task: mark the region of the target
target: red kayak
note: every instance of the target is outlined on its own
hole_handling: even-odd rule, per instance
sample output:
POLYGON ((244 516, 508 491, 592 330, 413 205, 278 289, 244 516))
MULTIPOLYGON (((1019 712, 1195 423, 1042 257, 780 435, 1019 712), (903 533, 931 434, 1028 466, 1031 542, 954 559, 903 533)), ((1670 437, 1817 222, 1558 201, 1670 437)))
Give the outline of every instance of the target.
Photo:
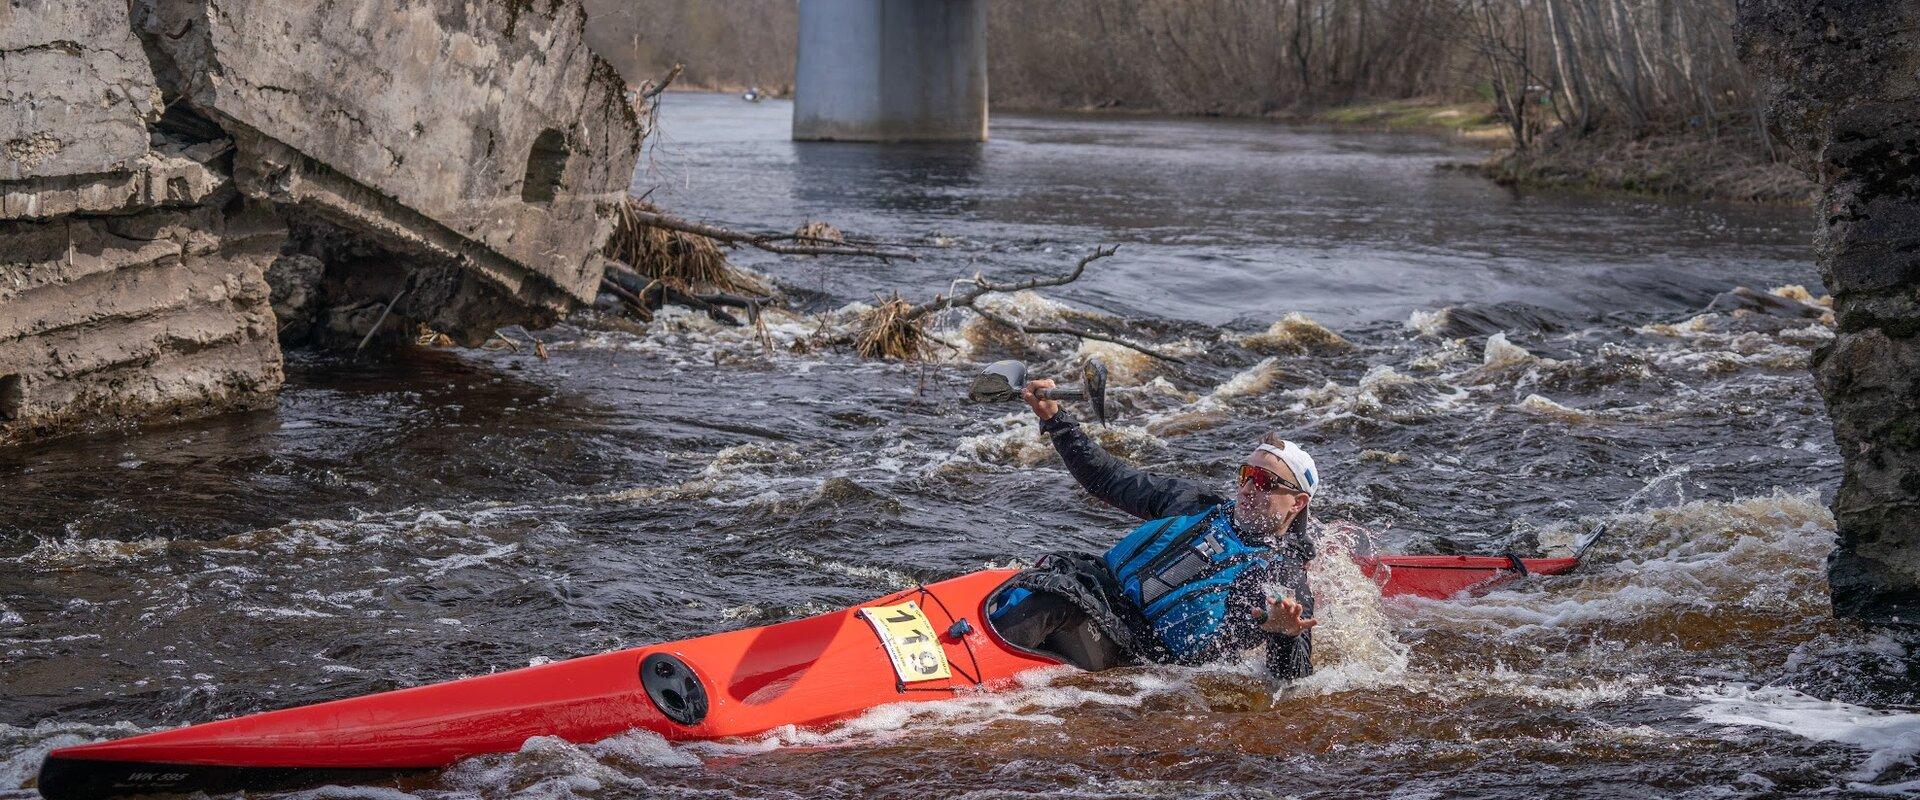
POLYGON ((1578 565, 1579 557, 1523 559, 1513 555, 1390 555, 1356 558, 1363 573, 1380 585, 1383 596, 1417 596, 1432 599, 1445 599, 1461 594, 1485 591, 1530 575, 1558 575, 1567 573, 1578 565))
MULTIPOLYGON (((592 742, 639 727, 673 740, 748 737, 787 725, 818 727, 887 703, 943 699, 976 687, 991 689, 1030 669, 1062 663, 1057 659, 1008 644, 985 623, 996 591, 1015 570, 988 570, 889 595, 857 607, 789 622, 607 653, 501 673, 252 715, 53 751, 42 764, 37 787, 46 800, 68 800, 154 793, 217 792, 384 779, 396 772, 439 768, 473 755, 517 751, 530 736, 555 736, 574 742, 592 742)), ((1384 556, 1362 560, 1362 569, 1388 593, 1442 598, 1530 574, 1557 574, 1571 569, 1577 559, 1520 559, 1502 556, 1384 556)))

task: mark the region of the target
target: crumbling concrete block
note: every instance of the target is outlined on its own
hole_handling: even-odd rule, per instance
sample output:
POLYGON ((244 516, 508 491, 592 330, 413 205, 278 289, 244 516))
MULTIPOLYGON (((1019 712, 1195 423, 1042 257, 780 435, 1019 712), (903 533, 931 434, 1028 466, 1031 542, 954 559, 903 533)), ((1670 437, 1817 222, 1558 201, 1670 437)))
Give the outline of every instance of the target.
POLYGON ((645 135, 616 74, 585 46, 585 15, 578 0, 354 0, 318 5, 259 0, 12 0, 0 3, 0 442, 87 422, 268 403, 282 378, 276 331, 291 338, 355 342, 385 319, 381 333, 399 337, 420 322, 473 346, 508 324, 543 326, 594 295, 604 264, 600 253, 645 135))
POLYGON ((153 129, 163 118, 161 93, 124 1, 0 3, 0 443, 97 422, 201 413, 269 403, 282 380, 280 356, 262 272, 287 239, 285 227, 267 206, 239 199, 227 168, 231 140, 180 140, 153 129))
POLYGON ((160 117, 161 96, 145 54, 130 27, 127 4, 84 0, 18 0, 0 3, 0 182, 119 172, 148 151, 148 124, 160 117))
POLYGON ((159 207, 181 207, 200 204, 231 180, 215 163, 232 147, 229 139, 192 144, 169 142, 138 156, 116 171, 93 175, 66 176, 14 182, 0 180, 0 219, 48 219, 65 215, 127 212, 159 207))
POLYGON ((628 188, 644 131, 624 95, 624 81, 585 46, 585 15, 581 3, 357 0, 320 5, 254 0, 140 0, 142 35, 160 53, 160 83, 237 138, 236 177, 244 194, 304 210, 391 253, 385 268, 403 273, 447 261, 480 280, 461 282, 482 298, 452 297, 457 314, 416 302, 396 309, 471 344, 483 340, 499 325, 555 315, 592 299, 604 268, 599 249, 611 231, 612 208, 628 188))
POLYGON ((269 404, 284 377, 264 273, 285 240, 285 226, 263 206, 237 201, 231 204, 153 210, 137 214, 0 222, 0 310, 0 435, 0 442, 116 419, 185 416, 269 404))

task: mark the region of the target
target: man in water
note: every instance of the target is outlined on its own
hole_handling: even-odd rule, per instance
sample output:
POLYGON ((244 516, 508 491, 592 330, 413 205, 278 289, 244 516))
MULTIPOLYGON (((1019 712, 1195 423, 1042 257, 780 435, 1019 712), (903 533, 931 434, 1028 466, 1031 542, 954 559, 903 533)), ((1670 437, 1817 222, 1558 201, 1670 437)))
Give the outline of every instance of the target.
POLYGON ((1052 380, 1029 381, 1022 393, 1071 473, 1090 494, 1142 520, 1149 520, 1102 557, 1070 552, 1054 553, 1020 575, 997 597, 991 614, 992 626, 1014 645, 1051 654, 1090 671, 1139 662, 1196 663, 1223 660, 1264 642, 1269 675, 1282 680, 1310 675, 1314 600, 1306 579, 1306 566, 1316 551, 1306 532, 1309 504, 1320 483, 1312 458, 1296 445, 1269 433, 1239 466, 1236 494, 1230 499, 1199 482, 1149 474, 1107 453, 1043 391, 1054 387, 1052 380))

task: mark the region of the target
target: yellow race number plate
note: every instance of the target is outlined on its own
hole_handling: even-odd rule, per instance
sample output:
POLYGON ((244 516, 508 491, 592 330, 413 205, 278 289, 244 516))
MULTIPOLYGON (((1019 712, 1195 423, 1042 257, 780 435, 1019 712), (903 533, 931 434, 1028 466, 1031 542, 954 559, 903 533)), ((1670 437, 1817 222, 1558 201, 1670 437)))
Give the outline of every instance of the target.
POLYGON ((861 608, 860 612, 874 628, 891 659, 896 676, 901 683, 908 683, 949 678, 951 674, 946 656, 931 623, 921 608, 913 600, 897 605, 861 608))

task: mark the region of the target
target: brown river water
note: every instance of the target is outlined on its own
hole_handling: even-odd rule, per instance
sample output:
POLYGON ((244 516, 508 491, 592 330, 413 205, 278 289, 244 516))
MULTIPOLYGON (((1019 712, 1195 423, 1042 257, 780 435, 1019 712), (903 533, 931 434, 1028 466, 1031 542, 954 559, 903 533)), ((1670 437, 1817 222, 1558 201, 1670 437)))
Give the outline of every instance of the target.
POLYGON ((0 797, 26 797, 39 756, 52 747, 794 618, 982 567, 1026 564, 1052 549, 1104 550, 1131 524, 1078 492, 1020 408, 964 405, 960 389, 977 365, 1019 349, 958 317, 942 320, 940 353, 929 363, 875 363, 808 343, 881 294, 923 298, 976 270, 1005 279, 1059 272, 1097 243, 1122 246, 1078 284, 1001 301, 1004 314, 1125 330, 1187 359, 1170 366, 1106 346, 1047 336, 1022 355, 1050 373, 1093 355, 1111 364, 1117 424, 1100 435, 1110 447, 1156 470, 1222 482, 1258 433, 1277 427, 1315 451, 1327 480, 1317 507, 1332 551, 1358 526, 1391 551, 1559 553, 1604 526, 1580 571, 1445 602, 1385 599, 1342 558, 1320 558, 1313 575, 1322 604, 1316 676, 1270 687, 1251 658, 1219 667, 1040 672, 1011 692, 884 708, 825 730, 787 730, 754 740, 678 746, 641 732, 582 746, 547 739, 390 786, 333 786, 264 796, 289 798, 960 797, 1693 797, 1872 796, 1920 793, 1920 640, 1830 619, 1824 577, 1839 459, 1805 364, 1832 331, 1820 318, 1703 309, 1734 286, 1819 298, 1806 211, 1513 192, 1435 165, 1477 155, 1431 139, 1214 120, 999 115, 986 145, 876 147, 788 142, 788 104, 673 94, 635 189, 682 213, 740 227, 783 228, 820 218, 857 233, 947 242, 916 264, 736 256, 792 289, 796 307, 770 314, 765 336, 672 312, 644 330, 588 312, 539 335, 550 353, 422 350, 361 359, 294 353, 279 409, 141 431, 103 432, 0 452, 0 797))

